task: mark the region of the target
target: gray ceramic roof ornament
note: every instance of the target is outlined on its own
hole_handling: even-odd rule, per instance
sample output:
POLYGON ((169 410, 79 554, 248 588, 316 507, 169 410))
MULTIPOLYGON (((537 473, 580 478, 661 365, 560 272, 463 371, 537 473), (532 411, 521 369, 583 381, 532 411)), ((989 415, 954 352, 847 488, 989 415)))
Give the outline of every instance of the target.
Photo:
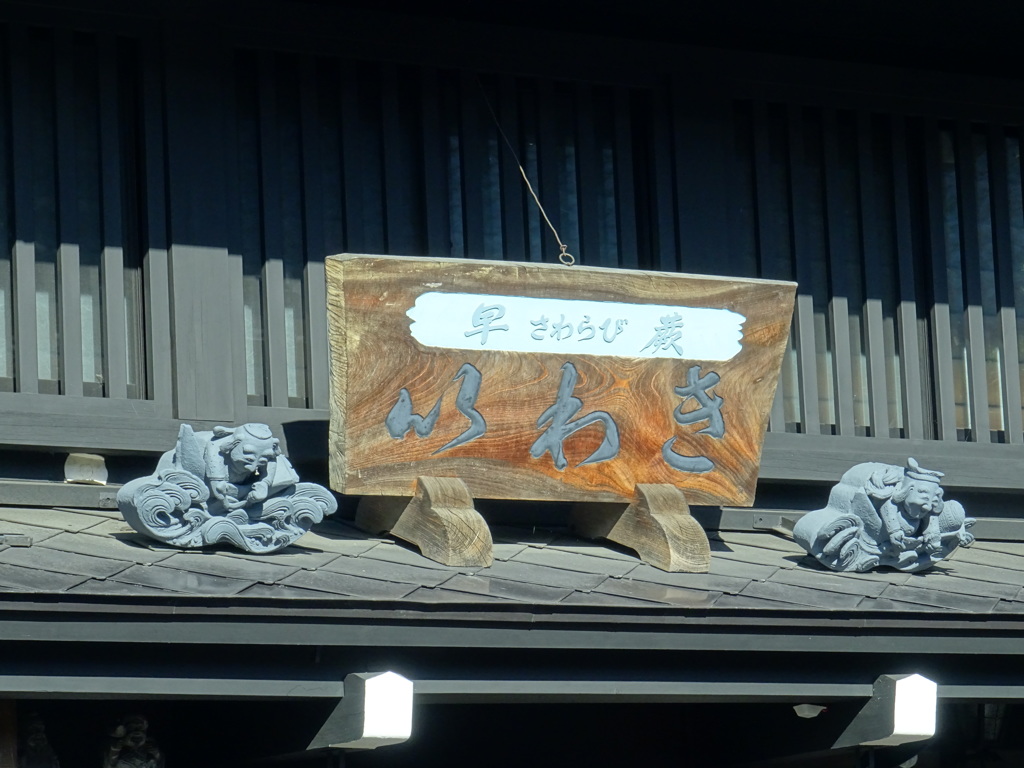
POLYGON ((909 572, 927 569, 949 555, 959 546, 969 546, 975 539, 968 530, 976 520, 966 517, 961 503, 944 499, 940 484, 943 473, 922 468, 915 459, 909 457, 906 468, 874 462, 858 464, 847 471, 832 489, 827 507, 805 514, 794 527, 794 538, 817 560, 833 571, 866 572, 876 567, 885 566, 909 572))
POLYGON ((266 424, 247 424, 234 428, 219 426, 208 432, 194 432, 190 425, 181 425, 176 448, 162 455, 154 474, 128 482, 117 494, 118 505, 126 521, 137 531, 165 543, 184 548, 196 548, 226 542, 252 553, 269 553, 290 545, 313 525, 337 510, 337 503, 331 492, 319 485, 301 481, 266 424))

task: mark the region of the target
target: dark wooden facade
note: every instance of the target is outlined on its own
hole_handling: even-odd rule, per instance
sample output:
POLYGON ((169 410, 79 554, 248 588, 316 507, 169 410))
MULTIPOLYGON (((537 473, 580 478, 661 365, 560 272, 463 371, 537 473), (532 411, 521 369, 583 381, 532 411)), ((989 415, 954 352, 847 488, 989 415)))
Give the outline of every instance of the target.
MULTIPOLYGON (((776 506, 807 507, 850 465, 862 460, 918 461, 948 473, 948 485, 1014 518, 1024 449, 1024 91, 1017 40, 1024 18, 996 5, 852 9, 847 19, 791 2, 682 9, 653 0, 605 9, 573 2, 515 4, 486 10, 469 3, 267 2, 255 4, 97 1, 0 3, 0 451, 28 467, 73 449, 148 460, 170 447, 183 420, 199 428, 258 420, 279 429, 295 462, 316 467, 326 451, 328 407, 324 258, 339 252, 554 261, 558 250, 518 173, 521 162, 569 250, 584 264, 792 280, 799 283, 796 315, 763 455, 763 492, 776 506)), ((558 705, 551 690, 519 697, 511 684, 505 705, 477 709, 471 686, 426 710, 432 736, 413 748, 350 757, 351 765, 431 764, 421 750, 436 748, 451 759, 504 765, 529 759, 530 729, 565 720, 536 740, 560 760, 659 760, 708 735, 731 737, 702 723, 754 719, 770 741, 774 713, 722 699, 660 710, 652 689, 637 689, 634 705, 582 695, 558 705), (490 760, 482 735, 452 749, 461 728, 483 735, 492 719, 505 718, 517 744, 490 760), (637 733, 654 723, 663 736, 633 749, 583 742, 593 729, 637 733)), ((668 655, 645 668, 643 643, 559 647, 560 629, 504 660, 493 645, 473 674, 545 670, 574 658, 589 669, 620 667, 640 680, 671 665, 668 655)), ((118 612, 94 622, 77 614, 55 629, 45 650, 18 646, 39 669, 75 654, 75 629, 97 632, 80 668, 116 666, 138 641, 154 645, 154 622, 117 640, 118 612)), ((222 647, 212 661, 181 645, 172 657, 206 672, 218 664, 255 679, 260 655, 232 634, 273 630, 272 617, 227 626, 206 615, 233 609, 227 599, 188 619, 222 647)), ((871 652, 840 662, 840 635, 858 632, 860 617, 822 636, 828 651, 806 649, 816 669, 854 667, 868 678, 908 659, 882 647, 899 639, 902 625, 887 626, 871 652)), ((422 670, 457 666, 472 618, 423 619, 451 644, 403 659, 422 670)), ((786 652, 760 650, 753 630, 714 663, 769 670, 786 652)), ((947 722, 983 729, 986 698, 965 688, 963 700, 944 704, 947 722)), ((316 631, 326 623, 372 632, 369 607, 338 617, 289 618, 285 631, 316 631)), ((337 642, 326 665, 337 675, 388 659, 337 642)), ((304 662, 283 659, 290 637, 264 639, 281 670, 318 668, 322 648, 303 639, 304 662)), ((930 664, 948 670, 980 630, 965 620, 930 664)), ((710 651, 659 626, 650 636, 700 663, 710 651)), ((274 706, 249 702, 224 720, 237 734, 249 719, 274 718, 274 706)), ((1019 628, 1001 623, 990 652, 1015 661, 1019 628)), ((578 637, 616 637, 614 619, 587 617, 578 637)), ((219 703, 200 706, 203 738, 213 740, 219 703)), ((81 703, 69 695, 47 711, 73 720, 81 703)), ((976 660, 965 680, 997 678, 1001 671, 976 660)), ((182 717, 182 701, 162 701, 152 711, 167 718, 182 717)), ((705 743, 686 764, 713 764, 717 755, 705 743)), ((798 679, 802 668, 789 656, 779 678, 798 679)), ((31 602, 17 621, 46 610, 31 602)), ((788 633, 785 615, 768 634, 788 633)), ((20 623, 11 636, 35 639, 20 623)), ((505 630, 505 616, 485 619, 505 630)))
MULTIPOLYGON (((1020 85, 1013 81, 721 50, 513 28, 460 19, 458 11, 385 16, 342 5, 267 4, 252 14, 174 4, 57 12, 41 3, 7 8, 2 41, 0 257, 0 440, 11 446, 153 452, 166 446, 180 419, 202 424, 259 420, 322 437, 327 405, 323 257, 338 252, 551 260, 558 251, 524 188, 507 137, 569 248, 586 264, 792 279, 800 283, 795 328, 770 426, 764 478, 826 481, 865 452, 948 464, 953 485, 1015 488, 1016 445, 1024 444, 1019 327, 1024 308, 1020 85)), ((298 453, 322 442, 295 440, 298 453)))

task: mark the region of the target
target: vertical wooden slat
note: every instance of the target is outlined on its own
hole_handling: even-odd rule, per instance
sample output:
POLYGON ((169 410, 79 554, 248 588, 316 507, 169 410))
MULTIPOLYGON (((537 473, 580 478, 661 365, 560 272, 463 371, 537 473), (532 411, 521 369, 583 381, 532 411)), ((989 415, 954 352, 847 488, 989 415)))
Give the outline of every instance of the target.
POLYGON ((420 79, 420 85, 423 128, 423 153, 424 197, 426 208, 426 224, 428 255, 436 257, 448 257, 452 255, 451 246, 450 218, 448 209, 449 183, 447 168, 447 141, 441 125, 438 73, 433 68, 422 68, 420 79))
POLYGON ((993 215, 993 240, 996 276, 995 284, 998 302, 998 320, 1001 333, 1001 386, 1004 396, 1004 416, 1007 442, 1014 444, 1024 443, 1024 419, 1022 419, 1018 345, 1013 274, 1014 268, 1010 233, 1008 176, 1006 153, 1006 136, 1001 126, 991 125, 988 132, 989 186, 993 215))
POLYGON ((884 324, 881 292, 884 288, 885 267, 882 262, 878 216, 881 215, 872 182, 874 175, 874 150, 872 144, 870 114, 861 110, 857 116, 858 156, 862 243, 863 250, 861 255, 865 276, 865 294, 864 319, 866 330, 871 423, 871 435, 879 437, 889 437, 888 388, 886 374, 887 367, 883 328, 884 324))
POLYGON ((412 164, 408 156, 408 143, 401 117, 402 106, 397 67, 393 64, 384 64, 383 69, 381 95, 381 107, 383 146, 383 166, 387 253, 398 255, 417 255, 416 239, 413 225, 420 202, 414 197, 415 187, 409 183, 414 176, 412 164))
MULTIPOLYGON (((503 221, 503 251, 505 259, 526 261, 528 249, 526 239, 527 226, 524 208, 526 190, 517 162, 523 162, 520 136, 518 94, 515 81, 511 76, 502 76, 498 82, 498 103, 496 108, 504 137, 499 136, 498 154, 500 159, 501 206, 503 221), (505 144, 506 138, 512 148, 505 144)), ((527 204, 533 204, 531 199, 527 204)))
POLYGON ((153 36, 146 39, 146 44, 140 47, 142 59, 142 87, 140 91, 146 186, 145 205, 145 252, 144 263, 147 366, 148 392, 157 405, 162 416, 170 416, 172 405, 171 332, 169 272, 164 161, 165 138, 164 133, 162 64, 159 58, 158 40, 153 36))
POLYGON ((577 83, 575 90, 576 94, 575 129, 573 133, 575 139, 577 176, 579 180, 577 199, 580 235, 579 255, 581 263, 597 266, 612 267, 616 266, 615 260, 605 260, 601 242, 599 220, 602 208, 601 196, 603 191, 600 154, 597 149, 593 86, 586 83, 577 83))
POLYGON ((262 281, 255 274, 262 271, 262 235, 260 223, 259 143, 258 136, 259 69, 254 53, 248 51, 231 56, 230 97, 224 101, 225 124, 231 127, 234 137, 226 149, 225 168, 226 219, 228 301, 233 332, 242 343, 232 345, 231 363, 235 385, 231 394, 235 414, 247 413, 250 404, 265 405, 266 389, 263 347, 263 321, 262 292, 252 289, 262 281), (249 362, 252 358, 252 393, 249 386, 249 362))
POLYGON ((728 166, 732 143, 735 139, 731 103, 720 83, 688 73, 672 78, 672 125, 674 161, 676 173, 678 231, 680 258, 683 271, 734 275, 733 256, 729 248, 728 221, 728 166))
POLYGON ((120 125, 116 41, 112 35, 101 35, 98 41, 99 69, 101 165, 103 212, 103 247, 101 259, 104 323, 105 381, 107 396, 116 399, 127 398, 127 346, 124 277, 124 230, 122 218, 121 137, 120 125))
POLYGON ((938 125, 934 119, 927 119, 925 123, 925 134, 929 235, 930 251, 932 255, 931 269, 933 302, 930 315, 932 337, 935 393, 936 429, 938 440, 957 441, 957 435, 948 284, 946 273, 946 251, 941 146, 938 125))
POLYGON ((27 29, 19 25, 12 25, 10 29, 12 144, 14 243, 12 257, 14 292, 13 304, 16 389, 21 392, 38 393, 39 382, 35 263, 35 233, 33 165, 33 145, 36 141, 31 126, 32 102, 36 97, 29 71, 29 45, 27 29))
MULTIPOLYGON (((192 25, 169 22, 161 27, 163 41, 160 47, 166 63, 163 83, 166 108, 166 182, 170 245, 169 259, 172 300, 174 416, 182 420, 205 420, 231 423, 242 414, 238 410, 238 386, 244 391, 244 382, 237 382, 238 370, 222 343, 210 343, 217 333, 227 333, 231 339, 245 339, 237 334, 242 314, 234 288, 226 227, 228 199, 226 186, 228 158, 225 103, 230 100, 231 61, 219 31, 199 29, 192 25)), ((233 342, 228 349, 241 345, 233 342)))
POLYGON ((655 235, 656 239, 653 269, 674 272, 679 271, 679 252, 676 227, 674 164, 672 153, 671 113, 668 94, 663 88, 653 92, 652 115, 654 144, 646 161, 653 166, 653 175, 652 203, 655 235))
POLYGON ((268 405, 275 407, 288 407, 287 342, 285 335, 285 313, 282 214, 282 186, 275 61, 273 54, 263 51, 259 57, 259 78, 260 173, 262 190, 263 269, 262 274, 263 299, 266 316, 266 360, 269 390, 268 405))
POLYGON ((371 253, 367 230, 363 191, 366 176, 365 167, 367 163, 366 150, 364 144, 356 74, 354 65, 346 60, 339 64, 341 87, 341 115, 344 186, 346 250, 358 253, 371 253))
POLYGON ((324 267, 326 252, 324 229, 323 187, 318 99, 315 61, 310 56, 303 56, 300 65, 300 81, 305 238, 304 292, 307 356, 310 375, 309 388, 309 403, 312 408, 329 408, 329 382, 326 313, 326 281, 324 267))
MULTIPOLYGON (((12 248, 14 241, 14 222, 11 217, 13 206, 11 199, 13 191, 13 175, 10 164, 12 160, 10 137, 11 126, 8 118, 10 114, 9 89, 0 89, 0 211, 4 212, 0 217, 0 248, 5 249, 0 258, 0 290, 4 297, 4 306, 0 308, 0 342, 4 346, 0 353, 0 373, 3 377, 4 388, 13 388, 15 372, 15 340, 12 314, 13 290, 11 267, 12 248)), ((0 82, 9 83, 9 53, 6 29, 0 29, 0 82)))
POLYGON ((483 100, 482 90, 483 86, 475 74, 464 70, 460 80, 459 99, 460 103, 459 144, 461 152, 461 195, 463 203, 463 216, 465 236, 466 256, 474 259, 499 256, 487 251, 484 233, 484 219, 485 215, 483 186, 487 183, 485 158, 486 148, 482 136, 482 123, 479 106, 483 100))
POLYGON ((814 301, 812 279, 810 270, 813 254, 807 229, 808 219, 805 203, 809 195, 813 194, 804 167, 803 129, 800 107, 794 106, 789 109, 787 117, 789 146, 792 232, 798 285, 795 311, 796 345, 799 363, 799 383, 802 396, 802 409, 801 418, 805 431, 811 434, 819 434, 821 429, 817 365, 817 354, 814 321, 814 301))
POLYGON ((959 121, 956 126, 955 138, 957 175, 960 204, 961 240, 963 259, 963 270, 966 299, 966 320, 969 375, 969 390, 968 395, 972 417, 971 440, 975 442, 990 442, 989 407, 980 264, 976 177, 971 127, 966 121, 959 121))
POLYGON ((918 328, 914 246, 911 229, 912 212, 909 187, 909 171, 907 155, 906 119, 899 115, 894 115, 891 122, 893 163, 895 242, 898 264, 898 286, 897 321, 900 358, 905 436, 910 439, 922 439, 926 437, 924 422, 924 405, 922 401, 922 366, 918 328))
POLYGON ((835 109, 826 109, 823 118, 823 129, 826 201, 826 213, 830 283, 829 316, 829 332, 832 337, 832 360, 835 395, 836 434, 848 436, 856 434, 855 427, 852 358, 848 293, 851 283, 848 265, 854 261, 852 253, 856 235, 851 230, 853 223, 841 201, 840 178, 842 172, 838 149, 838 128, 835 109))
POLYGON ((55 34, 55 79, 57 103, 65 106, 56 110, 58 198, 58 268, 63 394, 74 397, 83 396, 83 368, 79 233, 78 222, 78 197, 75 112, 72 107, 75 98, 74 49, 73 34, 68 30, 58 30, 55 34))
MULTIPOLYGON (((755 189, 758 231, 757 239, 760 262, 760 277, 771 279, 788 279, 792 278, 788 255, 782 248, 784 239, 779 230, 785 228, 784 214, 780 204, 781 197, 772 190, 770 181, 773 174, 770 161, 771 149, 769 144, 767 112, 764 102, 755 102, 754 107, 754 127, 755 189)), ((786 432, 785 400, 786 394, 785 376, 780 377, 770 415, 770 431, 786 432)), ((788 346, 783 361, 784 367, 792 352, 788 346)))
POLYGON ((18 731, 16 702, 12 700, 2 700, 0 704, 0 768, 18 768, 18 731))
MULTIPOLYGON (((535 190, 548 217, 566 245, 570 253, 578 249, 577 244, 566 239, 568 235, 563 231, 560 200, 560 185, 562 181, 561 166, 563 149, 561 139, 556 129, 557 117, 556 99, 551 81, 545 79, 540 82, 538 108, 538 161, 539 179, 534 182, 535 190)), ((552 262, 557 260, 559 249, 546 223, 541 223, 541 261, 552 262)))
POLYGON ((630 92, 625 87, 617 87, 613 94, 614 136, 615 207, 617 219, 619 266, 626 268, 637 268, 639 263, 634 172, 632 117, 630 92))

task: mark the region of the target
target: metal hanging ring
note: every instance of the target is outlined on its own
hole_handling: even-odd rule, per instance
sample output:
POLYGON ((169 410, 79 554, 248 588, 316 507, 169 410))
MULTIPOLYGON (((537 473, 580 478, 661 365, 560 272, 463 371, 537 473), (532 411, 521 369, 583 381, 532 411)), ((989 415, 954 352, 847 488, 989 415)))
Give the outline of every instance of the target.
POLYGON ((561 247, 561 252, 558 257, 560 262, 564 265, 571 266, 575 264, 575 259, 573 255, 567 252, 567 246, 563 245, 561 247))

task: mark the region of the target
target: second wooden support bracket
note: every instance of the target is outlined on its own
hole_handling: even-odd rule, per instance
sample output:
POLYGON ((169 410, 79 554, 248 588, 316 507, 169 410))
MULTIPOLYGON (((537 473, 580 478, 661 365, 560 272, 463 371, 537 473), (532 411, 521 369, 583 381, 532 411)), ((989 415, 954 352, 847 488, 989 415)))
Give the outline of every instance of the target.
POLYGON ((587 538, 604 538, 634 550, 643 561, 665 571, 703 573, 708 571, 710 566, 710 545, 705 531, 691 515, 684 494, 675 486, 664 484, 642 484, 636 486, 636 499, 626 507, 615 504, 576 504, 573 509, 573 522, 575 530, 587 538))
POLYGON ((476 566, 489 567, 493 561, 493 543, 488 524, 475 508, 473 499, 466 484, 458 478, 436 477, 419 477, 413 499, 389 497, 363 497, 358 503, 355 521, 357 527, 371 533, 389 532, 394 536, 415 545, 425 557, 448 566, 476 566))

